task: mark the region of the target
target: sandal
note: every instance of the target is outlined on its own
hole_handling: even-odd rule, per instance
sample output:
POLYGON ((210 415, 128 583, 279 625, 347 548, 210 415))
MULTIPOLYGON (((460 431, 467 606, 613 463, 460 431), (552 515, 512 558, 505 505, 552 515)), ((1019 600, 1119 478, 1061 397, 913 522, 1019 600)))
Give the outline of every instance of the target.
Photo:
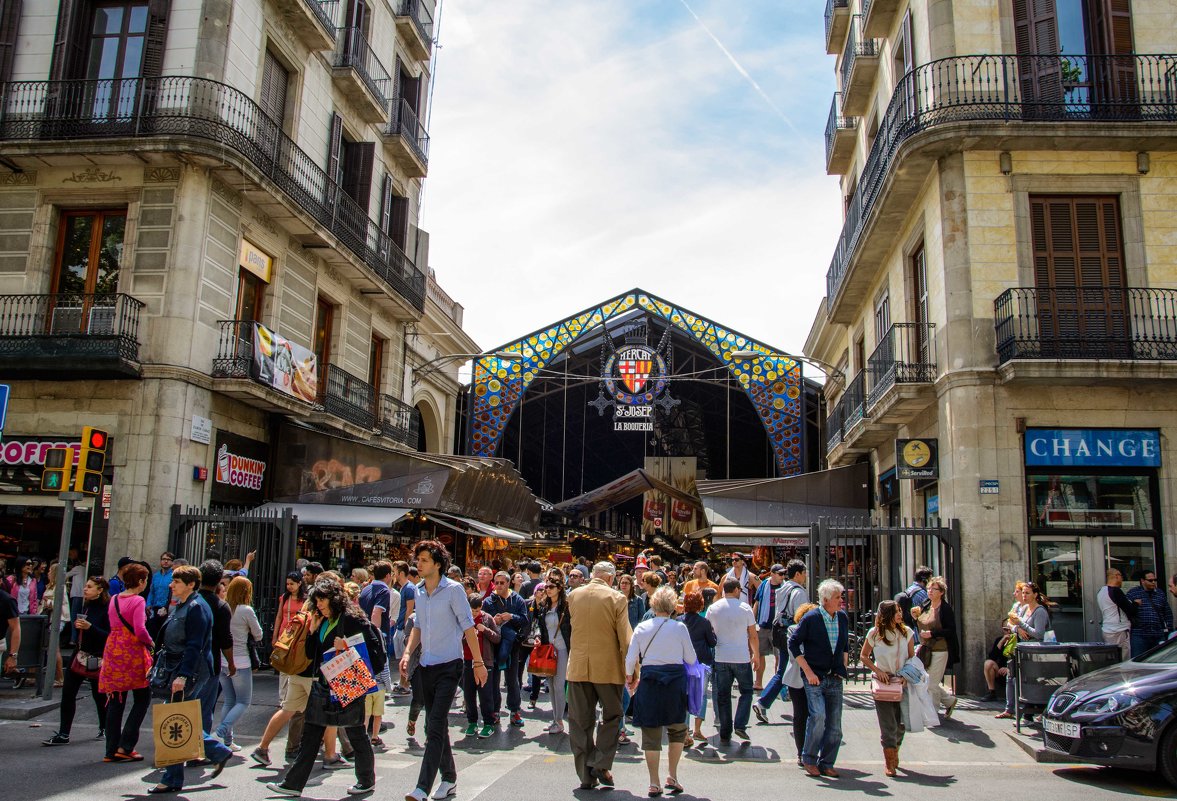
POLYGON ((415 735, 416 725, 416 721, 411 719, 407 722, 406 729, 406 734, 411 737, 415 735))
POLYGON ((995 719, 1011 719, 1014 717, 1013 713, 1007 712, 1008 711, 1003 711, 995 716, 995 719))
POLYGON ((694 743, 694 738, 693 740, 692 734, 688 733, 685 737, 684 743, 683 745, 684 749, 688 749, 692 747, 694 743))
POLYGON ((134 762, 143 761, 144 757, 137 751, 131 751, 129 754, 118 750, 113 757, 113 761, 118 762, 134 762))
POLYGON ((676 778, 668 776, 665 785, 665 789, 668 795, 675 796, 683 793, 685 788, 678 782, 676 778))
POLYGON ((651 784, 648 788, 648 797, 653 798, 662 796, 663 792, 662 788, 655 784, 651 784))

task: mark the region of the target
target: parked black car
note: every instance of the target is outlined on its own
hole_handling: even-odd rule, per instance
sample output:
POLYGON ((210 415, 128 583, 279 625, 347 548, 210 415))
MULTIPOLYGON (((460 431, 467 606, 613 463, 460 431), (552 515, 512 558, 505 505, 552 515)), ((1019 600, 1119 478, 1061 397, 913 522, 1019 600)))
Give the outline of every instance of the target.
POLYGON ((1070 680, 1052 695, 1042 719, 1046 748, 1083 762, 1160 772, 1166 781, 1177 787, 1177 639, 1172 639, 1134 659, 1070 680))

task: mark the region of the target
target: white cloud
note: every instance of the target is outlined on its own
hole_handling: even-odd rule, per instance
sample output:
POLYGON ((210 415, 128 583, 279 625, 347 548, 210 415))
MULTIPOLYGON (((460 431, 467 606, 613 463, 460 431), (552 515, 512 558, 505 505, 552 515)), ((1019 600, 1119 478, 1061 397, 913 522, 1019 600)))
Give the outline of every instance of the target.
MULTIPOLYGON (((483 348, 499 345, 636 285, 780 348, 799 353, 824 289, 824 277, 838 229, 836 182, 825 176, 821 138, 826 113, 782 103, 806 138, 800 140, 756 94, 702 30, 678 8, 675 25, 663 31, 634 31, 633 5, 614 0, 586 4, 528 0, 489 4, 479 0, 446 0, 442 10, 441 43, 430 132, 433 138, 422 225, 431 232, 431 263, 445 289, 466 306, 465 327, 483 348)), ((716 27, 742 63, 755 73, 771 62, 772 53, 737 48, 728 28, 716 27)), ((780 48, 779 62, 820 56, 820 50, 788 52, 780 48)), ((789 70, 783 65, 761 82, 770 94, 789 70)))

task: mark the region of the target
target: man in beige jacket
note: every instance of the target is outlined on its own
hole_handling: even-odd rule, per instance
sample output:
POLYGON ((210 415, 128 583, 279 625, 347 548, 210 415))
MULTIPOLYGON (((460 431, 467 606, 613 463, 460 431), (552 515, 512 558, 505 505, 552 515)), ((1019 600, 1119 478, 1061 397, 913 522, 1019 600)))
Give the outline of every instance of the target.
POLYGON ((567 595, 572 634, 568 662, 569 737, 581 789, 590 789, 599 785, 607 789, 615 786, 611 770, 617 748, 622 712, 622 694, 624 679, 624 660, 632 633, 628 618, 626 597, 611 587, 615 576, 615 568, 610 562, 599 562, 592 568, 592 581, 567 595), (597 704, 601 707, 602 717, 594 738, 597 704))

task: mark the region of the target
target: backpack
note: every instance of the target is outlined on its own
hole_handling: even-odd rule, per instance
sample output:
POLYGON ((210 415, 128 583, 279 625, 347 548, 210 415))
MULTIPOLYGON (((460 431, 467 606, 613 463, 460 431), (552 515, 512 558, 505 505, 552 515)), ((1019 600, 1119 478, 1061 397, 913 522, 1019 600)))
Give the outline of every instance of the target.
POLYGON ((307 613, 299 611, 273 646, 270 656, 270 665, 278 672, 289 675, 298 675, 310 667, 311 661, 306 654, 306 640, 310 632, 310 617, 307 613))

